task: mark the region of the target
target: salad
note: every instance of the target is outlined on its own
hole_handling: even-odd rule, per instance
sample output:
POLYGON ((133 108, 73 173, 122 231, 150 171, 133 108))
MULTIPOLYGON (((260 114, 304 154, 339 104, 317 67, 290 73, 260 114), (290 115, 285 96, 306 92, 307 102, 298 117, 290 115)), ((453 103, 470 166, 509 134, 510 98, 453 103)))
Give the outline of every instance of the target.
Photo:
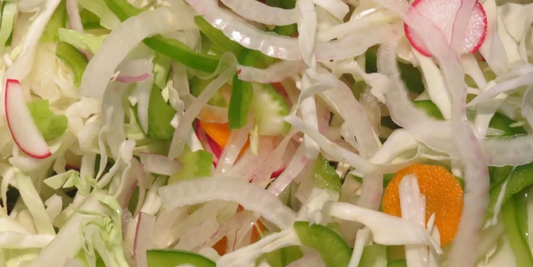
POLYGON ((533 266, 533 101, 533 5, 532 1, 468 0, 3 0, 0 19, 0 178, 0 266, 43 267, 120 267, 295 266, 338 267, 533 266))

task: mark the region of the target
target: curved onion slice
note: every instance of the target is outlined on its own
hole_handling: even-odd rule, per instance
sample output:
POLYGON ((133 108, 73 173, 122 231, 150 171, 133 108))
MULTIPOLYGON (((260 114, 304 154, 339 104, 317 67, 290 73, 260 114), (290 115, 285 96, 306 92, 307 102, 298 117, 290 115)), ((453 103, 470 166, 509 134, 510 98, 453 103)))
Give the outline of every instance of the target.
POLYGON ((239 75, 239 79, 245 81, 249 81, 261 83, 273 83, 280 82, 300 72, 303 67, 303 63, 300 61, 282 61, 273 64, 264 69, 260 69, 252 67, 246 66, 238 65, 239 75))
POLYGON ((6 83, 5 92, 5 109, 6 117, 11 134, 16 144, 22 151, 31 157, 39 159, 43 159, 51 156, 50 150, 42 135, 39 131, 35 123, 25 102, 21 86, 18 80, 8 79, 6 83))
POLYGON ((80 15, 79 10, 78 2, 75 0, 66 0, 66 9, 69 21, 69 24, 70 28, 76 31, 80 32, 84 32, 84 30, 80 15))
POLYGON ((135 237, 134 244, 134 253, 135 267, 147 267, 146 251, 152 248, 153 241, 155 229, 155 216, 142 212, 140 212, 138 216, 138 221, 136 227, 135 237))
POLYGON ((113 77, 115 70, 121 61, 125 59, 128 53, 144 39, 153 35, 171 32, 179 29, 180 25, 174 18, 175 14, 169 8, 164 7, 154 10, 146 11, 125 21, 115 28, 105 40, 99 50, 89 63, 83 76, 80 88, 82 95, 95 98, 101 98, 111 78, 113 77), (136 29, 134 32, 130 29, 136 29))
POLYGON ((264 32, 252 26, 241 19, 233 15, 229 12, 218 7, 216 1, 212 0, 187 0, 187 2, 197 10, 211 25, 220 30, 233 41, 237 42, 247 48, 257 50, 269 56, 282 59, 293 60, 300 60, 300 54, 297 39, 264 32))
POLYGON ((143 166, 143 169, 148 172, 160 174, 169 176, 180 170, 182 167, 180 163, 177 160, 169 158, 163 155, 146 153, 139 153, 140 159, 143 166))
POLYGON ((271 7, 259 1, 255 0, 222 0, 221 2, 231 9, 236 13, 242 17, 246 19, 268 25, 288 25, 296 23, 298 16, 296 9, 284 9, 276 7, 271 7))
POLYGON ((171 210, 180 207, 197 204, 212 200, 224 200, 237 202, 245 208, 256 212, 262 216, 267 220, 273 223, 281 229, 285 229, 291 227, 296 218, 296 214, 288 207, 283 204, 277 197, 267 192, 262 188, 248 183, 247 181, 240 179, 224 177, 212 177, 210 178, 202 178, 180 182, 165 186, 160 188, 159 191, 163 204, 167 210, 171 210), (239 190, 239 194, 234 194, 237 187, 239 190))
POLYGON ((327 202, 323 209, 327 214, 340 219, 359 222, 365 225, 372 233, 372 237, 373 241, 380 244, 389 245, 423 244, 432 246, 437 252, 442 253, 440 246, 431 237, 424 227, 407 220, 380 212, 359 207, 348 203, 338 202, 327 202))

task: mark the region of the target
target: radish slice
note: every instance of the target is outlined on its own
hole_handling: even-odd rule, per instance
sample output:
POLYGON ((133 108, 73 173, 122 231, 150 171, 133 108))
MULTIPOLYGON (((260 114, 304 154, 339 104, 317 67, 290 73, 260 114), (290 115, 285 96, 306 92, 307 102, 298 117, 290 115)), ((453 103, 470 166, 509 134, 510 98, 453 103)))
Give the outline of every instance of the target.
MULTIPOLYGON (((451 42, 452 35, 455 16, 461 5, 461 0, 415 0, 411 8, 408 12, 409 13, 418 11, 436 26, 441 29, 447 38, 448 42, 451 42)), ((486 36, 487 30, 487 19, 485 11, 482 5, 477 0, 469 19, 464 41, 458 52, 462 53, 473 53, 477 51, 482 44, 486 36)), ((404 24, 405 33, 409 41, 414 48, 422 54, 429 57, 431 54, 419 36, 406 24, 404 24)))
POLYGON ((43 159, 51 156, 50 150, 42 135, 39 131, 35 123, 25 102, 21 86, 18 80, 12 79, 7 79, 5 94, 5 111, 8 124, 12 137, 19 148, 25 153, 31 157, 38 159, 43 159))
POLYGON ((155 229, 155 216, 146 213, 140 212, 138 217, 138 221, 136 229, 135 239, 134 244, 134 251, 135 267, 147 267, 146 250, 152 249, 153 240, 155 229))

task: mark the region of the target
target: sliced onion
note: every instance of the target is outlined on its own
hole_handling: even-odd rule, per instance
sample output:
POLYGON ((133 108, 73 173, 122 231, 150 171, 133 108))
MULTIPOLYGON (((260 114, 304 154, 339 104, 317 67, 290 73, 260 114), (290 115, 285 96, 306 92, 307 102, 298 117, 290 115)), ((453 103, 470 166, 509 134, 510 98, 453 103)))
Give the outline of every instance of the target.
POLYGON ((182 166, 177 160, 169 158, 167 156, 156 154, 140 153, 140 160, 143 166, 143 168, 146 172, 155 173, 162 175, 170 176, 180 170, 182 166))
POLYGON ((347 4, 341 0, 313 0, 313 3, 327 11, 337 19, 342 21, 349 11, 349 8, 347 4))
POLYGON ((298 73, 302 70, 303 66, 302 61, 281 61, 271 65, 264 69, 260 69, 252 67, 246 66, 238 65, 239 73, 239 79, 245 81, 249 81, 261 83, 273 83, 280 82, 298 73))
POLYGON ((483 150, 483 154, 489 166, 497 166, 499 167, 508 165, 517 166, 533 162, 533 145, 533 135, 530 135, 514 137, 512 139, 490 138, 482 141, 483 150))
POLYGON ((273 223, 281 229, 289 228, 296 219, 296 215, 291 209, 286 206, 275 196, 267 192, 263 188, 250 184, 246 181, 241 179, 220 177, 212 177, 210 178, 203 178, 175 183, 160 188, 159 191, 163 204, 167 210, 171 210, 180 207, 202 203, 211 200, 224 200, 237 202, 245 208, 256 212, 269 221, 273 223), (235 194, 235 188, 239 188, 239 194, 235 194))
POLYGON ((264 188, 267 186, 270 181, 270 178, 277 177, 282 173, 285 168, 287 162, 288 162, 294 157, 295 151, 289 142, 292 140, 292 136, 297 132, 295 131, 290 131, 282 140, 279 144, 275 145, 275 147, 262 164, 260 164, 257 170, 253 175, 251 180, 253 184, 256 184, 264 188), (276 171, 278 173, 276 176, 276 171))
POLYGON ((290 60, 300 60, 300 54, 297 39, 264 32, 248 24, 241 19, 233 15, 229 12, 218 7, 216 0, 187 0, 187 2, 197 10, 211 25, 220 30, 231 39, 248 48, 258 50, 267 55, 272 57, 290 60))
POLYGON ((187 109, 175 131, 169 151, 169 157, 174 158, 178 156, 182 153, 185 144, 189 135, 192 131, 192 124, 202 109, 216 92, 229 80, 231 79, 236 72, 236 59, 233 54, 225 53, 220 61, 215 74, 221 74, 213 80, 209 84, 199 96, 199 97, 195 99, 187 109))
POLYGON ((305 147, 300 144, 294 155, 288 164, 286 168, 277 178, 267 189, 267 191, 275 195, 275 196, 279 196, 291 183, 302 171, 308 162, 307 158, 305 156, 305 147))
POLYGON ((66 0, 66 9, 69 21, 69 24, 70 28, 76 31, 80 32, 84 32, 84 30, 79 11, 78 1, 74 0, 66 0))
POLYGON ((533 65, 528 63, 527 63, 519 67, 515 68, 509 73, 505 75, 499 77, 498 80, 505 80, 501 82, 480 94, 467 105, 469 106, 475 105, 483 101, 491 99, 502 93, 517 89, 522 86, 533 84, 533 65))
POLYGON ((365 173, 393 173, 411 164, 412 162, 408 161, 392 164, 381 164, 373 163, 350 151, 343 148, 329 140, 317 131, 313 129, 296 116, 291 115, 284 118, 294 127, 311 137, 314 141, 318 143, 321 149, 333 157, 335 161, 343 162, 350 165, 360 172, 365 173))
POLYGON ((135 234, 134 249, 134 253, 135 267, 148 267, 146 255, 146 251, 152 248, 153 240, 155 229, 155 216, 141 212, 138 216, 138 220, 135 234))
MULTIPOLYGON (((443 33, 440 31, 423 16, 417 12, 410 12, 407 16, 407 11, 410 7, 409 3, 390 0, 375 0, 378 2, 395 11, 404 19, 408 26, 414 28, 418 35, 422 37, 426 46, 430 48, 431 52, 437 59, 444 74, 447 86, 453 101, 452 118, 453 139, 465 168, 465 187, 464 206, 458 230, 450 253, 449 266, 473 266, 477 260, 474 253, 469 253, 479 245, 479 235, 484 223, 484 215, 488 206, 489 190, 489 180, 486 161, 482 153, 481 146, 469 125, 466 115, 466 104, 467 88, 464 78, 464 73, 462 69, 459 55, 449 46, 443 33)), ((397 45, 397 39, 394 44, 384 50, 395 49, 397 45)), ((394 52, 393 55, 386 56, 390 60, 397 60, 394 52)))
POLYGON ((522 100, 521 111, 523 116, 527 121, 532 129, 533 127, 533 85, 531 85, 526 91, 524 95, 522 100))
POLYGON ((373 241, 380 244, 389 245, 423 244, 432 246, 437 252, 442 253, 440 246, 434 241, 424 227, 401 218, 376 211, 362 208, 348 203, 338 202, 329 202, 323 207, 324 211, 334 217, 345 220, 359 222, 365 225, 372 233, 372 237, 373 241))
POLYGON ((390 111, 390 114, 395 123, 401 126, 418 140, 434 150, 447 153, 453 156, 457 155, 456 148, 450 145, 452 133, 450 122, 437 121, 431 118, 423 111, 415 107, 411 102, 406 88, 401 78, 397 65, 396 54, 394 51, 381 49, 378 59, 378 68, 380 72, 388 76, 390 80, 390 89, 385 95, 387 105, 390 111))
POLYGON ((127 60, 122 62, 116 69, 119 73, 118 78, 117 76, 116 81, 127 83, 138 82, 146 80, 153 76, 151 74, 153 65, 150 59, 140 59, 138 60, 127 60))
POLYGON ((324 263, 320 254, 318 253, 310 253, 305 255, 301 258, 295 261, 288 265, 286 266, 289 267, 326 267, 325 263, 324 263))
POLYGON ((197 225, 187 230, 180 238, 179 243, 173 248, 183 250, 196 251, 205 241, 210 239, 211 236, 215 235, 219 228, 219 224, 216 217, 216 214, 211 214, 211 216, 205 218, 197 225))
POLYGON ((398 26, 386 24, 373 26, 375 27, 364 28, 359 31, 351 33, 351 34, 341 39, 325 43, 321 42, 317 43, 315 52, 316 54, 317 61, 340 60, 357 56, 364 54, 370 47, 380 43, 389 36, 393 30, 397 30, 398 26))
MULTIPOLYGON (((223 148, 222 154, 218 154, 219 160, 217 163, 217 167, 214 175, 220 175, 227 172, 235 163, 241 151, 245 144, 248 140, 248 135, 252 127, 252 123, 249 123, 240 129, 231 131, 231 133, 227 145, 223 148)), ((211 148, 216 155, 218 143, 215 147, 210 141, 211 148)), ((236 177, 241 177, 240 175, 236 177)))
POLYGON ((155 10, 151 10, 140 13, 138 16, 132 17, 122 23, 112 31, 110 35, 107 37, 98 51, 89 63, 83 76, 80 88, 82 95, 97 98, 101 98, 116 69, 119 65, 126 57, 129 52, 146 38, 158 34, 166 33, 179 30, 181 26, 174 18, 175 14, 168 8, 162 7, 155 10), (136 29, 134 32, 130 29, 136 29))
POLYGON ((246 19, 268 25, 288 25, 296 23, 299 14, 297 13, 296 9, 284 9, 276 7, 271 7, 259 1, 253 0, 222 0, 221 2, 231 9, 237 14, 246 19))

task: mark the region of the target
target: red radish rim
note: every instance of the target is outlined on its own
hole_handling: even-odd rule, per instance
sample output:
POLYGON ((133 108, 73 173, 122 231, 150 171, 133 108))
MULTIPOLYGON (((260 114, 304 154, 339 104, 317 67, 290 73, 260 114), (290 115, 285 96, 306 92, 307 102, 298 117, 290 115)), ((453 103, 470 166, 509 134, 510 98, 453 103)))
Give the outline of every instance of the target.
MULTIPOLYGON (((481 37, 477 43, 468 53, 473 53, 479 50, 480 46, 484 43, 487 33, 488 26, 488 22, 486 12, 480 2, 477 0, 474 9, 478 9, 483 15, 483 25, 484 25, 481 37)), ((431 57, 432 55, 430 52, 421 47, 421 44, 416 43, 413 39, 410 29, 411 27, 404 23, 404 29, 407 39, 408 37, 409 42, 418 52, 427 57, 431 57)), ((410 8, 415 7, 423 1, 428 1, 426 0, 415 0, 412 4, 410 8)))
POLYGON ((9 93, 12 89, 10 91, 10 84, 14 84, 19 86, 20 87, 21 86, 19 81, 15 79, 7 79, 6 82, 5 92, 4 99, 4 105, 6 117, 6 122, 7 120, 9 130, 14 141, 18 148, 22 150, 24 153, 33 158, 38 159, 43 159, 47 158, 51 156, 51 152, 48 150, 46 153, 42 154, 36 154, 32 153, 24 148, 19 142, 15 136, 15 134, 12 129, 12 124, 10 119, 8 118, 10 117, 9 113, 9 106, 8 101, 9 97, 9 93))

